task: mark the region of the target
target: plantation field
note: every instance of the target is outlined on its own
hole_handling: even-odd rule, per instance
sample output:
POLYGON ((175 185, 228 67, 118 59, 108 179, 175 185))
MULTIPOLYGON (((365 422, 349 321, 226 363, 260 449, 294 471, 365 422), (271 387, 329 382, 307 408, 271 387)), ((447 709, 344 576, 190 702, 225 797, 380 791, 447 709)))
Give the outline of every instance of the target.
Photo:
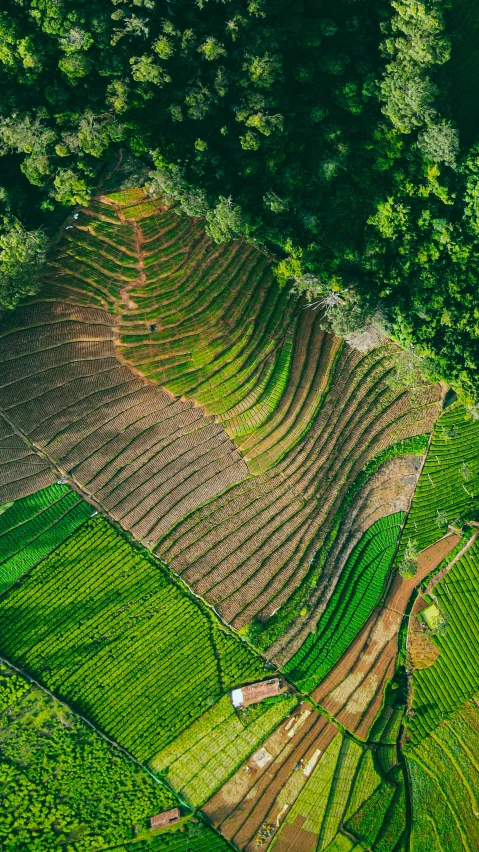
POLYGON ((396 348, 388 344, 362 354, 321 330, 321 312, 304 308, 274 282, 269 258, 243 243, 218 247, 205 236, 201 222, 179 217, 170 209, 130 191, 94 200, 64 232, 51 258, 41 295, 2 319, 0 331, 0 409, 35 448, 140 541, 161 556, 175 572, 217 608, 222 618, 239 630, 255 624, 250 635, 262 650, 275 643, 273 657, 283 664, 301 645, 315 607, 300 615, 321 571, 316 558, 337 522, 348 489, 370 463, 399 442, 429 432, 441 408, 442 390, 434 384, 413 391, 396 382, 396 348), (297 637, 281 643, 281 635, 290 627, 297 637))
POLYGON ((229 688, 265 675, 264 664, 239 639, 223 630, 214 617, 179 588, 155 560, 132 547, 100 516, 89 521, 7 593, 0 603, 0 652, 35 675, 47 686, 91 719, 105 732, 142 761, 150 759, 217 701, 229 688))
POLYGON ((385 686, 393 676, 398 655, 398 638, 403 616, 406 611, 413 589, 459 544, 460 536, 450 532, 446 537, 425 549, 419 556, 417 574, 407 580, 396 574, 381 605, 375 608, 365 625, 335 666, 313 692, 312 696, 327 712, 332 714, 340 723, 363 739, 367 738, 372 725, 382 706, 385 686))
POLYGON ((446 533, 447 525, 468 517, 473 517, 479 509, 479 421, 468 416, 464 405, 457 404, 446 409, 435 425, 428 455, 414 496, 397 559, 399 563, 408 539, 415 541, 420 551, 446 533))
POLYGON ((204 823, 195 818, 196 822, 188 821, 179 828, 172 828, 165 831, 152 833, 150 837, 126 844, 120 847, 113 847, 116 852, 232 852, 232 848, 227 841, 204 823))
POLYGON ((0 516, 0 593, 4 591, 23 574, 51 552, 92 515, 92 507, 65 485, 55 484, 11 504, 0 516))
POLYGON ((175 740, 149 762, 154 773, 165 774, 169 784, 187 803, 194 807, 201 805, 223 784, 239 765, 248 757, 292 710, 297 704, 297 697, 282 697, 271 702, 238 712, 233 709, 229 695, 225 695, 218 703, 195 722, 175 740))
POLYGON ((323 679, 362 628, 382 596, 384 585, 393 557, 400 531, 405 515, 399 512, 380 519, 371 526, 353 549, 348 559, 326 608, 322 614, 318 627, 285 668, 286 673, 304 691, 309 692, 323 679))
POLYGON ((388 515, 408 511, 424 457, 428 436, 418 436, 395 444, 373 459, 363 470, 348 491, 320 549, 314 560, 314 567, 307 579, 307 603, 301 614, 308 613, 306 618, 298 618, 292 622, 278 635, 278 631, 288 610, 294 608, 294 600, 287 603, 284 608, 284 615, 273 616, 259 635, 261 641, 280 667, 287 665, 291 658, 293 649, 300 649, 305 642, 311 643, 311 634, 317 633, 323 615, 329 607, 333 595, 352 552, 373 524, 388 515))
POLYGON ((479 847, 479 824, 477 815, 479 811, 479 706, 477 696, 466 702, 443 723, 436 728, 416 747, 408 752, 407 757, 412 785, 412 800, 413 816, 411 844, 411 852, 442 852, 445 848, 450 852, 472 852, 479 847))
POLYGON ((365 837, 367 844, 386 852, 399 848, 405 829, 404 785, 396 764, 395 751, 392 761, 382 768, 378 752, 360 745, 321 717, 304 702, 285 723, 280 724, 263 745, 212 798, 203 808, 225 836, 242 849, 252 852, 259 846, 280 852, 322 852, 332 849, 352 849, 356 844, 341 833, 344 826, 348 835, 356 837, 358 850, 362 848, 358 838, 365 837))
POLYGON ((16 500, 54 483, 57 478, 46 459, 36 455, 14 431, 8 422, 0 415, 0 504, 16 500))
POLYGON ((72 852, 94 852, 131 839, 133 824, 146 825, 147 817, 178 804, 172 793, 108 744, 60 703, 30 684, 7 667, 0 664, 0 710, 2 722, 0 730, 0 848, 19 852, 32 848, 39 852, 50 852, 55 848, 67 848, 72 852))
POLYGON ((434 588, 440 611, 446 616, 447 624, 444 635, 435 635, 433 639, 439 650, 438 659, 430 667, 415 671, 413 678, 413 715, 408 724, 408 733, 412 745, 417 745, 445 718, 449 717, 463 702, 479 690, 479 669, 477 662, 479 651, 479 545, 476 541, 468 552, 450 568, 447 574, 434 588))

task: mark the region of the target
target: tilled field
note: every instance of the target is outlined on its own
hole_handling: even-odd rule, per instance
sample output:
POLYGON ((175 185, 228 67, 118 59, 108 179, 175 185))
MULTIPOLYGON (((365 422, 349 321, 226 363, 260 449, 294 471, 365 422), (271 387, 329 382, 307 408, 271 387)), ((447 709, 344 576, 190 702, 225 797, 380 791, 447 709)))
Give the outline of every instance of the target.
POLYGON ((451 533, 424 550, 419 556, 417 574, 406 581, 396 574, 382 606, 376 607, 362 630, 331 672, 312 694, 314 699, 343 725, 362 739, 366 739, 370 729, 381 707, 385 685, 394 673, 397 651, 397 639, 403 616, 413 590, 454 548, 461 541, 458 535, 451 533))
MULTIPOLYGON (((394 347, 386 344, 366 354, 355 351, 321 329, 321 312, 305 308, 275 284, 269 259, 251 247, 237 243, 218 247, 205 236, 201 222, 182 218, 137 190, 99 198, 66 229, 53 252, 41 297, 3 320, 0 339, 1 376, 0 409, 19 432, 87 496, 91 495, 116 521, 164 559, 190 585, 216 607, 222 618, 239 629, 256 618, 265 623, 301 586, 338 513, 348 489, 365 465, 382 451, 405 438, 429 432, 441 408, 440 387, 426 384, 418 394, 395 382, 394 347)), ((292 655, 298 643, 288 643, 292 655)))
POLYGON ((203 808, 205 812, 226 837, 246 852, 256 852, 258 845, 262 832, 269 838, 274 834, 283 818, 304 787, 322 755, 333 740, 339 733, 337 728, 307 704, 303 704, 267 738, 260 749, 252 755, 203 808))
MULTIPOLYGON (((115 333, 111 315, 102 310, 58 302, 46 301, 20 308, 3 321, 0 339, 0 358, 3 364, 0 392, 0 409, 16 428, 57 467, 68 475, 138 538, 156 540, 187 513, 248 475, 247 467, 222 427, 192 403, 177 399, 164 390, 151 385, 117 360, 114 342, 115 333)), ((52 481, 50 471, 44 475, 52 481)))
POLYGON ((55 482, 56 476, 47 460, 39 456, 27 446, 24 440, 17 434, 6 420, 0 416, 0 504, 16 500, 29 495, 55 482))

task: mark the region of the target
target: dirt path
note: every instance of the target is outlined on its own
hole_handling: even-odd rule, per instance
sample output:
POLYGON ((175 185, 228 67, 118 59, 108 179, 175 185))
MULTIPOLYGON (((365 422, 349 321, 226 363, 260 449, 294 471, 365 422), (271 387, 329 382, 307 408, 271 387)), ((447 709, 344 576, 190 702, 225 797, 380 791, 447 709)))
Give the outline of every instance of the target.
POLYGON ((260 829, 267 832, 261 843, 261 848, 266 848, 303 788, 326 750, 338 733, 337 727, 304 701, 269 736, 258 750, 248 758, 202 809, 227 838, 247 852, 254 852, 258 847, 260 829))
POLYGON ((333 669, 312 694, 313 699, 342 724, 362 739, 366 739, 372 724, 381 706, 384 687, 394 671, 398 647, 397 638, 404 614, 413 590, 459 543, 461 537, 454 533, 450 533, 421 552, 418 559, 418 570, 415 576, 406 580, 397 573, 390 587, 383 605, 376 607, 365 625, 352 644, 333 669))

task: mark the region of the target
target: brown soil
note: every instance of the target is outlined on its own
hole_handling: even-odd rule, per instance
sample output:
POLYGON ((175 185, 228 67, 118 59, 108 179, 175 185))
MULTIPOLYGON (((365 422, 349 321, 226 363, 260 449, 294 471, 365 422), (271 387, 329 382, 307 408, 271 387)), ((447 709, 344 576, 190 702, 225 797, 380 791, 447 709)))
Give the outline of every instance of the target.
POLYGON ((286 823, 283 828, 281 834, 276 843, 274 848, 276 852, 315 852, 318 839, 317 835, 302 828, 304 821, 304 817, 298 816, 293 824, 286 823))
MULTIPOLYGON (((255 760, 255 755, 251 756, 210 800, 203 809, 225 836, 247 852, 256 852, 260 828, 266 825, 278 828, 310 776, 313 767, 337 734, 337 728, 304 702, 299 708, 270 735, 262 747, 272 758, 267 762, 255 760)), ((266 848, 272 838, 266 839, 261 848, 266 848)))
POLYGON ((416 585, 436 567, 454 548, 460 539, 458 535, 451 533, 424 550, 419 556, 417 576, 406 580, 396 575, 390 587, 383 606, 375 609, 362 630, 331 672, 313 692, 313 698, 342 724, 365 740, 370 728, 381 706, 384 687, 393 673, 397 651, 397 635, 411 594, 416 585))
POLYGON ((421 623, 415 616, 410 619, 408 641, 408 657, 411 667, 417 669, 427 668, 433 664, 439 656, 439 650, 430 637, 425 631, 421 623))

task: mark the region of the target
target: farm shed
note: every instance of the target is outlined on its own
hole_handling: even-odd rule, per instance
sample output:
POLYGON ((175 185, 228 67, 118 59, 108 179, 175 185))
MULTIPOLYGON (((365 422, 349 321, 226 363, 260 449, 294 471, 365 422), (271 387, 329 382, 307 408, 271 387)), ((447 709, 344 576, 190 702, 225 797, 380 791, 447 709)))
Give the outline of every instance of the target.
POLYGON ((179 808, 174 808, 170 810, 156 815, 150 818, 150 829, 156 829, 170 825, 175 823, 179 821, 180 817, 180 812, 179 808))
POLYGON ((239 688, 234 689, 230 692, 231 702, 235 708, 243 708, 258 703, 267 698, 276 696, 280 694, 283 686, 281 678, 275 678, 268 680, 259 682, 239 688))
POLYGON ((420 617, 431 630, 435 630, 442 621, 442 618, 438 608, 435 604, 431 604, 419 613, 420 617))

